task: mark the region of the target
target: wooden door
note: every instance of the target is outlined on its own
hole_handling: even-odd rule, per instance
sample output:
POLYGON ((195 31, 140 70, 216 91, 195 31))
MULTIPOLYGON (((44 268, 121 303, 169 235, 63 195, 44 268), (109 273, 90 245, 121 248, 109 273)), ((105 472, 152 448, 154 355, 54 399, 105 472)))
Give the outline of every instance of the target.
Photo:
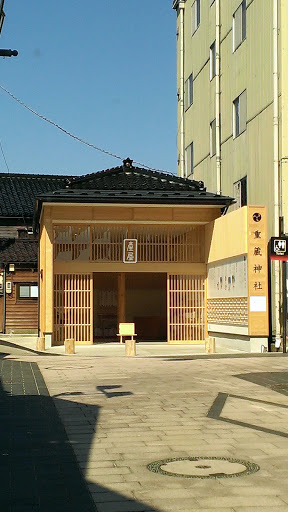
POLYGON ((74 339, 76 343, 93 343, 93 274, 58 274, 54 276, 54 343, 57 345, 63 344, 65 339, 74 339))
POLYGON ((167 331, 168 343, 201 342, 205 340, 205 277, 201 276, 172 274, 168 274, 167 279, 167 312, 168 322, 167 331))

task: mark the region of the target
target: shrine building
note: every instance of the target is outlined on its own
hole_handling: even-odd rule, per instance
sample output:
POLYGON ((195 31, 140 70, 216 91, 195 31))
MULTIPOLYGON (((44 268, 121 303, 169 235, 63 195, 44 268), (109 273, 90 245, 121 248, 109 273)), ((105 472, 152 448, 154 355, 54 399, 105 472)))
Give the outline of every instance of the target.
POLYGON ((267 346, 268 324, 267 259, 265 251, 266 238, 266 212, 264 207, 246 207, 226 213, 233 202, 232 198, 207 192, 203 183, 161 172, 135 167, 130 159, 126 159, 121 166, 70 180, 66 188, 39 195, 36 206, 35 226, 39 233, 39 335, 45 338, 46 347, 63 344, 66 339, 74 339, 76 344, 88 344, 116 341, 120 322, 134 322, 138 341, 163 341, 169 343, 204 343, 208 337, 214 337, 219 345, 247 351, 258 351, 267 346), (259 235, 255 242, 256 230, 259 235))

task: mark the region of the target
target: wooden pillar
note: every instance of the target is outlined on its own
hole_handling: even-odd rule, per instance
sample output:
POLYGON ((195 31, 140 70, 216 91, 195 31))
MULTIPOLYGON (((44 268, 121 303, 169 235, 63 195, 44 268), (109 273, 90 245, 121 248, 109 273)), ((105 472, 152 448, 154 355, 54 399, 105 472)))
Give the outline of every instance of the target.
POLYGON ((117 324, 118 322, 117 328, 119 328, 119 323, 124 323, 126 320, 126 312, 125 281, 125 273, 119 273, 118 276, 118 292, 117 313, 117 324))
POLYGON ((42 216, 41 225, 40 248, 39 266, 40 272, 40 313, 39 317, 40 329, 40 336, 44 336, 44 332, 49 333, 51 338, 53 331, 53 232, 51 207, 47 207, 42 216))
POLYGON ((53 272, 53 233, 51 209, 50 207, 47 213, 47 218, 45 227, 46 235, 46 254, 45 252, 46 266, 45 292, 46 300, 45 323, 45 327, 46 332, 53 333, 53 286, 54 277, 53 272))
POLYGON ((45 230, 44 232, 43 224, 41 224, 40 234, 39 249, 38 257, 39 273, 39 299, 38 297, 39 305, 39 332, 40 336, 44 336, 45 326, 45 320, 46 302, 44 280, 44 276, 46 277, 44 273, 45 265, 46 243, 45 230))

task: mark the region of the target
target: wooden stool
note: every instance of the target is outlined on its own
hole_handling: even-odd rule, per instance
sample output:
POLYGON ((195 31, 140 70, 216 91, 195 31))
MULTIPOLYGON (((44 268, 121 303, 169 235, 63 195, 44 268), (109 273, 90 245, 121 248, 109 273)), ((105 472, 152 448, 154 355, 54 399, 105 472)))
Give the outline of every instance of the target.
POLYGON ((119 332, 117 335, 120 339, 120 343, 124 342, 123 341, 123 337, 125 340, 125 337, 130 337, 132 341, 133 339, 134 341, 134 337, 138 335, 135 334, 135 323, 119 323, 119 332))

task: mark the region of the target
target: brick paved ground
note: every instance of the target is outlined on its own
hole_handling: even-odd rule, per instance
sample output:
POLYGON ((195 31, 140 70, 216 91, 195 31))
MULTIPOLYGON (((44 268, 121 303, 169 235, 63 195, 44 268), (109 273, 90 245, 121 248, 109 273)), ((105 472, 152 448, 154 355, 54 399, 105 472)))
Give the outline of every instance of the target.
MULTIPOLYGON (((288 512, 287 482, 288 472, 288 361, 287 357, 198 358, 188 360, 176 358, 103 358, 70 356, 36 357, 32 354, 28 360, 37 362, 67 432, 69 443, 60 442, 73 449, 82 472, 99 512, 170 511, 263 512, 288 512), (148 471, 147 466, 150 462, 170 458, 196 456, 225 457, 255 462, 261 469, 254 474, 234 478, 190 479, 162 475, 148 471)), ((51 472, 46 479, 50 490, 56 483, 51 472)), ((82 512, 90 510, 88 505, 77 509, 82 512)), ((60 465, 63 452, 60 451, 57 461, 60 465)), ((62 482, 58 489, 62 493, 62 482)), ((55 458, 57 449, 52 452, 55 458)), ((28 358, 18 356, 24 361, 28 358)))
POLYGON ((0 394, 0 487, 0 510, 4 512, 44 512, 48 511, 65 512, 94 511, 95 507, 86 486, 64 428, 57 413, 54 403, 49 394, 36 363, 20 362, 1 359, 0 364, 0 375, 1 379, 0 394))
POLYGON ((230 358, 179 360, 142 358, 136 359, 110 358, 74 358, 41 361, 40 367, 51 394, 57 397, 57 407, 82 470, 100 512, 112 512, 146 510, 189 512, 196 510, 209 510, 243 512, 250 510, 267 511, 288 511, 287 485, 288 467, 288 412, 287 389, 288 382, 287 357, 230 358), (217 456, 248 460, 260 465, 260 471, 252 475, 235 478, 221 478, 209 480, 177 478, 149 472, 146 464, 161 459, 194 456, 217 456))

